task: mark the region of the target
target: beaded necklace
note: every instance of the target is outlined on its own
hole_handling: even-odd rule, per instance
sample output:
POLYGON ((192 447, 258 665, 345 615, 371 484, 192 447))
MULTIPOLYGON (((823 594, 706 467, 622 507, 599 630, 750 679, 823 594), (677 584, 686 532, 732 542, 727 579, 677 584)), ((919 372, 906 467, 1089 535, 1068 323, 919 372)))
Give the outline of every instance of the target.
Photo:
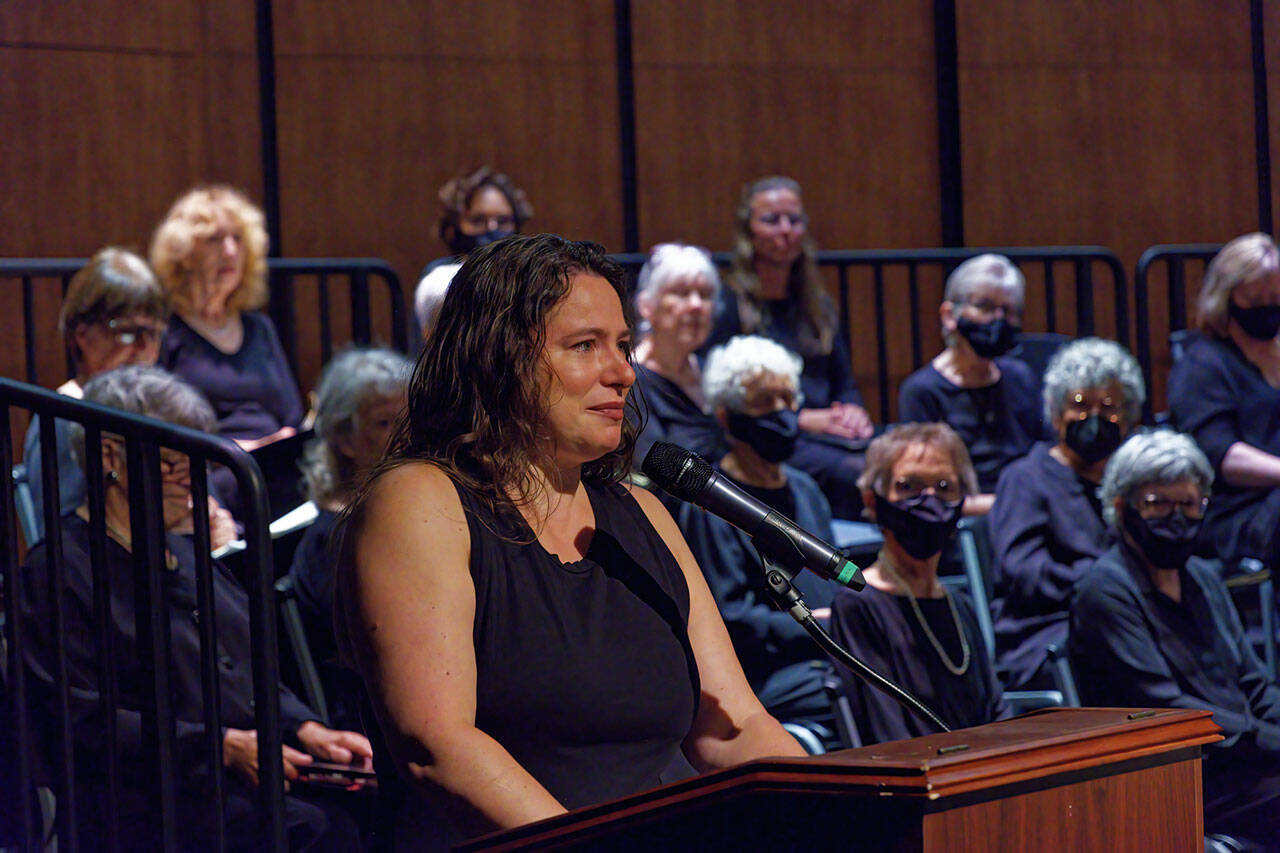
POLYGON ((971 650, 966 638, 954 599, 943 586, 943 597, 947 600, 960 642, 962 651, 962 660, 959 665, 953 664, 925 618, 911 589, 886 557, 882 550, 877 558, 877 565, 896 583, 906 596, 915 615, 925 634, 948 671, 957 676, 963 676, 967 671, 971 662, 971 650))

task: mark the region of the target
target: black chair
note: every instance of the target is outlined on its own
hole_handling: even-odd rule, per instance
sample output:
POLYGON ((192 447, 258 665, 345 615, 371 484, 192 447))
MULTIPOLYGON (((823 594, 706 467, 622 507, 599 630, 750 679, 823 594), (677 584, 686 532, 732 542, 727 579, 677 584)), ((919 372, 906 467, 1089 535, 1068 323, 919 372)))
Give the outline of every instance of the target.
POLYGON ((1064 345, 1074 339, 1069 335, 1051 332, 1024 333, 1019 336, 1019 343, 1009 354, 1020 359, 1030 367, 1038 382, 1041 382, 1046 368, 1053 355, 1064 345))
POLYGON ((315 711, 325 726, 331 726, 325 693, 309 646, 297 600, 292 577, 286 575, 275 582, 275 586, 281 617, 281 625, 287 638, 297 670, 303 695, 309 707, 315 711))

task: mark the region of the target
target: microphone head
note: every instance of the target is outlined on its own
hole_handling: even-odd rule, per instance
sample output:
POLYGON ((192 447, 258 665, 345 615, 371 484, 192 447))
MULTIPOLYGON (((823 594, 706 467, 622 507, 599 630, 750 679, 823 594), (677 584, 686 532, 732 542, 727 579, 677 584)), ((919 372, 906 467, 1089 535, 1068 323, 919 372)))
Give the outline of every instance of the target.
POLYGON ((651 446, 642 463, 642 470, 651 480, 676 497, 686 501, 695 502, 707 486, 714 473, 712 466, 700 456, 671 443, 658 441, 651 446))

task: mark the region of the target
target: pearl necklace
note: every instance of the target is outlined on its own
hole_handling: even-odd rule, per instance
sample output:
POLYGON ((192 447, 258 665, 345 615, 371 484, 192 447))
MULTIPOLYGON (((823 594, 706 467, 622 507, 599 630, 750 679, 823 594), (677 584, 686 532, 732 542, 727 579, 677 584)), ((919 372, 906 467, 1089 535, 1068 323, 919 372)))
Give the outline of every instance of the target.
POLYGON ((924 616, 916 599, 910 588, 881 551, 876 563, 902 590, 908 599, 915 616, 946 669, 954 675, 961 676, 967 672, 971 662, 971 651, 954 600, 943 586, 943 597, 947 600, 960 642, 962 651, 962 662, 958 665, 952 663, 924 616))

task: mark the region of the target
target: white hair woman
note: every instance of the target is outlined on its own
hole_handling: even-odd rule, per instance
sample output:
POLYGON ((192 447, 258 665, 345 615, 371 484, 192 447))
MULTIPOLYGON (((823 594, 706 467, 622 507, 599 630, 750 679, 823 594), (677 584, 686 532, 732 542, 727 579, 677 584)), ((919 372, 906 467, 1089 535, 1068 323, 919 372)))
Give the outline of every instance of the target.
POLYGON ((1066 642, 1069 599, 1077 579, 1112 544, 1096 493, 1109 457, 1140 420, 1146 390, 1137 361, 1119 343, 1087 337, 1063 346, 1052 358, 1044 376, 1044 413, 1058 439, 1037 443, 1026 456, 1009 464, 1000 475, 989 520, 993 557, 994 594, 992 604, 998 658, 1006 673, 1006 684, 1012 689, 1040 689, 1054 686, 1045 665, 1050 644, 1061 646, 1066 642))
POLYGON ((1037 398, 1037 379, 1026 364, 1005 354, 1016 344, 1021 327, 1026 285, 1021 272, 1003 255, 985 254, 966 260, 949 275, 939 313, 945 350, 904 380, 899 391, 899 420, 905 422, 946 422, 963 438, 972 459, 981 492, 966 502, 966 514, 981 514, 990 510, 998 477, 1005 465, 1025 454, 1044 433, 1037 398))
POLYGON ((1203 538, 1222 559, 1233 561, 1252 556, 1274 568, 1280 565, 1280 417, 1280 339, 1280 252, 1270 236, 1256 232, 1231 240, 1209 264, 1197 303, 1196 325, 1200 334, 1194 337, 1170 373, 1168 395, 1172 426, 1193 436, 1218 474, 1216 496, 1204 525, 1203 538))
POLYGON ((1084 704, 1104 706, 1197 708, 1210 709, 1226 740, 1206 746, 1203 778, 1206 831, 1223 833, 1260 846, 1245 849, 1273 849, 1280 832, 1280 687, 1252 650, 1216 563, 1193 555, 1196 529, 1204 516, 1214 475, 1206 457, 1188 436, 1162 430, 1133 435, 1115 452, 1107 466, 1101 489, 1104 511, 1119 540, 1082 575, 1071 608, 1069 647, 1071 661, 1084 704))
POLYGON ((728 450, 723 433, 715 419, 705 410, 700 366, 694 352, 705 344, 712 327, 713 312, 721 281, 708 251, 699 247, 676 243, 657 244, 638 275, 635 306, 644 324, 644 336, 635 349, 637 392, 646 410, 646 419, 637 441, 636 462, 641 462, 654 441, 672 442, 715 462, 728 450))
MULTIPOLYGON (((727 434, 729 449, 715 467, 753 496, 819 537, 832 538, 832 509, 813 478, 788 463, 800 433, 797 416, 802 359, 775 342, 759 336, 738 336, 709 353, 702 379, 707 406, 727 434)), ((813 663, 820 653, 799 623, 772 606, 765 584, 765 570, 749 537, 731 525, 694 505, 681 502, 675 517, 712 591, 753 690, 769 712, 785 722, 809 719, 829 708, 822 680, 827 667, 813 663)), ((795 581, 807 604, 821 616, 827 616, 835 585, 806 572, 795 581)))

